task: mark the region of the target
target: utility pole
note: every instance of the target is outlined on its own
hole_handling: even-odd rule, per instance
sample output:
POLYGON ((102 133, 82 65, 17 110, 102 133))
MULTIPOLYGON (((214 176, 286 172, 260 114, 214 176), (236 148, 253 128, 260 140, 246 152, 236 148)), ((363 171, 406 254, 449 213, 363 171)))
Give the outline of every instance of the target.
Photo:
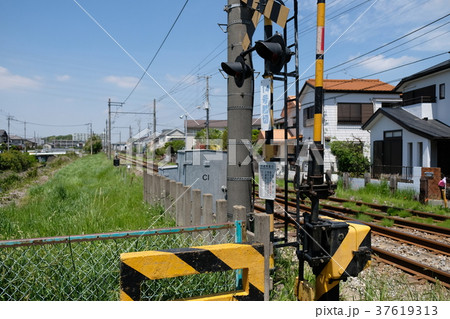
MULTIPOLYGON (((108 123, 107 127, 108 131, 108 158, 111 159, 112 157, 112 151, 111 130, 112 126, 111 119, 111 106, 118 106, 120 107, 125 103, 121 102, 112 102, 110 98, 108 100, 108 123)), ((121 113, 116 111, 115 113, 121 113)))
POLYGON ((153 108, 153 132, 156 136, 156 99, 154 99, 153 108))
POLYGON ((108 159, 111 159, 111 100, 109 97, 108 104, 108 159))
POLYGON ((10 146, 10 122, 12 118, 11 116, 8 116, 7 121, 8 119, 8 130, 7 145, 7 149, 9 152, 10 146))
POLYGON ((24 121, 24 140, 25 152, 27 151, 26 138, 26 121, 24 121))
MULTIPOLYGON (((230 75, 227 85, 228 89, 227 108, 228 134, 228 153, 227 176, 227 199, 228 203, 227 207, 228 215, 232 215, 233 205, 241 205, 245 207, 247 212, 251 211, 252 170, 251 165, 252 165, 250 149, 252 126, 253 94, 253 75, 243 81, 245 82, 239 88, 234 79, 230 75)), ((250 9, 242 4, 240 0, 228 0, 228 4, 225 9, 228 14, 228 22, 227 26, 228 40, 228 62, 234 62, 243 50, 242 45, 242 40, 247 33, 247 25, 251 25, 252 13, 250 9)), ((252 68, 251 54, 248 54, 246 63, 252 68)))
POLYGON ((206 129, 206 149, 209 149, 209 125, 209 112, 210 108, 209 95, 209 79, 212 77, 210 76, 201 76, 201 78, 205 78, 206 82, 206 93, 205 95, 206 99, 205 103, 206 117, 206 121, 205 125, 206 129))
POLYGON ((91 156, 93 153, 93 140, 92 127, 92 123, 89 123, 90 127, 90 141, 91 141, 90 150, 91 156))

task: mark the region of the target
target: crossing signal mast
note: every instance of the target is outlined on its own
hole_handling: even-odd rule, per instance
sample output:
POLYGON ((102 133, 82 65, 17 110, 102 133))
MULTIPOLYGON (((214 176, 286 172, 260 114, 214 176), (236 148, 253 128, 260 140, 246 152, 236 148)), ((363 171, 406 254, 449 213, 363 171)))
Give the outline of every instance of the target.
MULTIPOLYGON (((296 191, 297 206, 294 219, 286 203, 284 208, 285 220, 294 221, 297 228, 297 241, 289 242, 286 222, 284 238, 275 238, 271 232, 271 241, 275 248, 287 246, 295 246, 299 262, 299 272, 295 289, 298 300, 339 300, 339 282, 351 276, 356 276, 369 264, 371 249, 370 228, 366 225, 322 218, 319 217, 319 200, 327 198, 334 193, 336 186, 332 181, 330 172, 324 173, 322 134, 323 94, 323 77, 325 14, 325 0, 317 0, 317 37, 314 124, 313 144, 302 143, 299 132, 299 103, 298 99, 299 89, 298 48, 298 0, 294 0, 294 16, 288 20, 288 10, 281 1, 269 0, 240 0, 229 0, 228 8, 242 7, 242 3, 253 10, 252 22, 247 24, 247 32, 242 40, 242 52, 230 61, 221 63, 223 71, 233 78, 237 88, 245 87, 248 78, 253 83, 253 72, 250 54, 255 50, 265 61, 264 77, 270 79, 270 93, 271 123, 273 123, 273 80, 284 81, 285 147, 285 196, 287 200, 289 183, 293 183, 296 191), (287 131, 288 77, 295 78, 295 98, 288 101, 295 101, 296 119, 295 129, 296 135, 295 154, 288 154, 287 131), (252 35, 262 14, 265 18, 265 40, 256 41, 254 47, 250 46, 252 35), (311 266, 316 277, 316 285, 314 290, 304 279, 304 264, 305 260, 311 266), (308 172, 301 172, 302 164, 297 162, 301 149, 308 147, 308 172), (295 41, 293 45, 286 45, 287 33, 285 24, 290 21, 294 22, 295 41), (308 197, 311 202, 311 214, 300 212, 299 201, 308 197), (288 162, 295 160, 296 174, 293 181, 288 180, 288 162), (284 34, 272 34, 271 19, 284 29, 284 34), (286 66, 295 54, 295 71, 289 73, 286 66), (293 46, 294 52, 290 51, 293 46)), ((266 161, 271 161, 270 143, 273 138, 272 125, 266 133, 266 161)), ((266 212, 271 215, 273 223, 274 201, 266 199, 266 212)), ((229 95, 236 95, 236 92, 230 92, 230 80, 229 83, 229 95)), ((234 190, 228 187, 228 195, 234 190)), ((242 94, 253 94, 253 90, 242 94)), ((235 47, 235 42, 228 45, 235 47)), ((230 202, 231 207, 237 204, 230 202)))

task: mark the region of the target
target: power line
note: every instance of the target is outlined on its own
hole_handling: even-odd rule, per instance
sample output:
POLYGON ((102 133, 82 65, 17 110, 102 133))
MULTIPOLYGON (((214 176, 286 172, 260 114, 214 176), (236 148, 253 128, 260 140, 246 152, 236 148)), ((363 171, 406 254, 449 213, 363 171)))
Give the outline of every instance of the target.
POLYGON ((356 60, 362 57, 379 50, 398 41, 427 27, 449 16, 450 14, 450 13, 447 14, 431 22, 412 31, 398 38, 380 46, 365 53, 339 64, 325 70, 325 72, 336 68, 356 60))
POLYGON ((138 81, 132 90, 122 103, 124 103, 129 99, 139 85, 142 80, 147 73, 148 70, 157 56, 166 41, 177 22, 179 18, 184 10, 189 0, 186 0, 182 8, 178 14, 170 29, 169 30, 166 35, 155 54, 138 81))

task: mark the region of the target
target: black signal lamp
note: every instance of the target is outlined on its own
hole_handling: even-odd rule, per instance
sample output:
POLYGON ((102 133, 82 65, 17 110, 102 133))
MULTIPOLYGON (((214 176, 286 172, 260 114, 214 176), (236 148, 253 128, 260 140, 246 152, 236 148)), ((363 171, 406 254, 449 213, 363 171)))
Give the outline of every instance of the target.
POLYGON ((245 58, 241 55, 240 55, 236 58, 235 62, 223 62, 222 61, 221 66, 224 72, 230 76, 233 76, 236 84, 238 87, 242 87, 243 84, 246 78, 249 78, 252 74, 252 69, 245 62, 245 58))
POLYGON ((277 33, 276 34, 264 41, 257 41, 255 44, 255 48, 257 52, 262 58, 268 62, 269 66, 269 71, 275 74, 279 73, 286 63, 290 61, 292 55, 290 49, 286 47, 285 42, 281 34, 277 33))

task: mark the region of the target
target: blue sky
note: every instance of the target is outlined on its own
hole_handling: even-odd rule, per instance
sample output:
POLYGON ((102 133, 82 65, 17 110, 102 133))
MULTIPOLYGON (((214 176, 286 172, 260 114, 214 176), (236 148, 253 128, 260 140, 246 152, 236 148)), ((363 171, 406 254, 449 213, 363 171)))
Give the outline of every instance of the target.
MULTIPOLYGON (((205 119, 206 112, 199 107, 205 102, 205 76, 210 76, 210 119, 226 119, 226 81, 219 71, 220 63, 226 60, 227 36, 217 24, 226 24, 225 0, 188 0, 177 22, 148 71, 134 92, 130 94, 147 66, 154 56, 187 0, 156 1, 142 0, 129 1, 117 0, 0 0, 0 128, 7 128, 7 116, 13 116, 10 133, 24 136, 24 120, 28 137, 87 132, 87 123, 93 122, 93 131, 100 134, 105 128, 108 98, 116 102, 127 101, 119 111, 138 112, 152 112, 154 98, 157 106, 157 130, 179 127, 183 129, 183 122, 179 117, 187 111, 194 119, 205 119)), ((376 78, 394 85, 402 78, 448 59, 450 54, 442 54, 450 49, 450 22, 448 0, 328 0, 327 5, 325 71, 325 77, 332 79, 376 78), (381 48, 380 47, 409 33, 410 35, 381 48), (443 18, 418 31, 414 31, 440 18, 443 18), (367 54, 358 59, 351 60, 363 54, 367 54)), ((299 1, 299 36, 301 87, 305 80, 314 76, 316 0, 299 1)), ((152 116, 116 114, 114 118, 113 141, 128 138, 130 125, 133 133, 152 124, 152 116)), ((259 57, 254 55, 254 69, 261 73, 263 67, 259 57)), ((252 40, 263 39, 261 22, 252 40)), ((288 28, 288 38, 292 41, 293 33, 291 24, 288 28)), ((274 95, 276 99, 284 93, 277 87, 274 95)), ((276 115, 281 107, 281 100, 275 102, 276 115)), ((255 117, 259 112, 259 105, 254 104, 255 117)), ((258 96, 260 75, 255 83, 258 96)), ((284 3, 292 9, 293 0, 284 3)))

